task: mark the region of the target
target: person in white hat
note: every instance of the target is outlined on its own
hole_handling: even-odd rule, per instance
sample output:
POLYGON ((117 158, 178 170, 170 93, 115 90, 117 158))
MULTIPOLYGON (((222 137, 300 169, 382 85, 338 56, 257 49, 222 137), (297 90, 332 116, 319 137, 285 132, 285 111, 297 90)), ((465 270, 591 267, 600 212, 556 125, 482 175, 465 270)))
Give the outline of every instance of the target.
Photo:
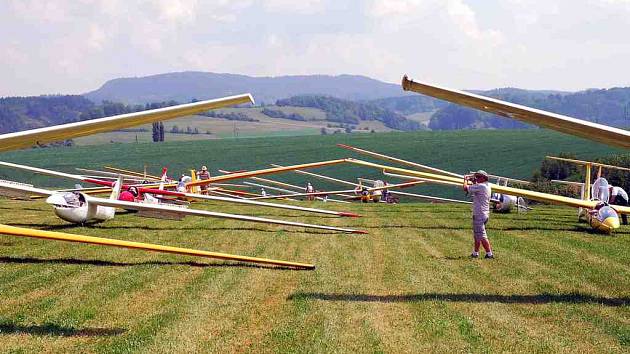
POLYGON ((473 226, 474 246, 471 258, 478 258, 481 244, 486 252, 485 258, 493 259, 494 257, 490 243, 487 234, 485 226, 489 219, 489 208, 491 192, 491 188, 488 184, 488 175, 484 170, 480 170, 471 175, 464 176, 463 190, 472 195, 473 203, 473 226))
MULTIPOLYGON (((197 171, 197 176, 198 180, 206 180, 210 179, 210 175, 208 171, 208 169, 205 165, 201 167, 201 171, 197 171)), ((201 194, 207 194, 208 192, 208 184, 204 184, 206 185, 200 185, 201 194)))

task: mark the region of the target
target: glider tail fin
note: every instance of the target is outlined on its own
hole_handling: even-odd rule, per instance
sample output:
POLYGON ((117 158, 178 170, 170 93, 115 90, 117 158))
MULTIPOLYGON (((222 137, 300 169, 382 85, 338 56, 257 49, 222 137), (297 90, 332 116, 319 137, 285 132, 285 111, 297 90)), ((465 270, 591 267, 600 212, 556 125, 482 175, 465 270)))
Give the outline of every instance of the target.
POLYGON ((113 200, 118 200, 122 188, 123 182, 123 177, 119 175, 117 180, 114 185, 112 189, 112 194, 111 192, 110 199, 113 200))

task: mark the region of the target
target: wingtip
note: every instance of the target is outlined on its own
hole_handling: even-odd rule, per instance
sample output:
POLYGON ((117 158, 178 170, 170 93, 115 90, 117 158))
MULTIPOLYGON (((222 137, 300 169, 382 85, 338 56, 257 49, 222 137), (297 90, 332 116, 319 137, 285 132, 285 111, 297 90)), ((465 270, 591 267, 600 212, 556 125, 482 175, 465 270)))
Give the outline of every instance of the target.
POLYGON ((351 234, 368 234, 368 231, 362 230, 355 230, 351 232, 353 233, 351 234))
POLYGON ((347 212, 339 212, 338 214, 343 217, 361 217, 361 215, 355 213, 347 212))
POLYGON ((293 267, 294 269, 299 270, 314 270, 316 269, 316 265, 310 264, 304 264, 302 265, 293 267))

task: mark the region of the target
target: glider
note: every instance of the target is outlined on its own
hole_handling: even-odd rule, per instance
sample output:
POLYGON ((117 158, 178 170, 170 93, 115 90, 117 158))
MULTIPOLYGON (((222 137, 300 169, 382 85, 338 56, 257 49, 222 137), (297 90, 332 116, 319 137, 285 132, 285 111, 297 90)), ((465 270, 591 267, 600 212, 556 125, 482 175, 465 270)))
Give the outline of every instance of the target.
MULTIPOLYGON (((355 188, 353 191, 357 191, 357 188, 361 189, 365 186, 359 184, 335 178, 327 176, 306 171, 298 170, 292 170, 296 173, 310 176, 342 185, 351 186, 355 188)), ((389 190, 388 193, 393 194, 432 201, 437 202, 448 202, 465 203, 469 202, 457 200, 445 198, 436 197, 425 195, 397 191, 393 190, 389 190)), ((280 166, 276 164, 272 164, 272 166, 280 166)), ((356 196, 351 196, 349 197, 353 198, 356 196)), ((368 196, 368 200, 372 197, 368 196)))
POLYGON ((187 216, 193 216, 223 218, 277 225, 291 226, 360 234, 366 233, 358 230, 272 219, 241 215, 190 209, 177 206, 132 202, 118 200, 121 184, 116 183, 109 199, 94 197, 77 192, 67 192, 59 193, 18 183, 12 183, 0 182, 0 194, 7 196, 32 195, 38 195, 47 197, 46 202, 53 206, 55 214, 60 218, 71 223, 80 224, 105 221, 114 218, 116 208, 138 211, 138 216, 166 219, 180 220, 187 216))
MULTIPOLYGON (((588 221, 593 229, 605 233, 610 233, 615 229, 619 228, 620 224, 619 219, 619 214, 630 214, 630 207, 613 206, 609 206, 597 201, 590 201, 527 190, 502 186, 490 183, 491 189, 498 192, 544 202, 580 208, 581 207, 589 210, 588 217, 588 221)), ((377 164, 365 161, 347 158, 348 162, 367 167, 376 168, 390 175, 394 175, 413 180, 420 180, 432 183, 452 186, 461 187, 463 183, 462 179, 454 177, 400 168, 377 164)))
MULTIPOLYGON (((595 197, 598 193, 601 184, 609 185, 605 179, 600 179, 603 168, 616 170, 630 172, 630 168, 628 168, 611 165, 588 161, 558 157, 550 156, 546 156, 547 159, 571 163, 585 166, 585 178, 584 182, 574 182, 558 180, 552 180, 552 182, 572 185, 577 186, 580 190, 581 199, 586 200, 598 200, 595 197), (593 167, 598 167, 597 180, 591 183, 591 175, 593 167)), ((578 211, 578 219, 583 219, 586 215, 585 211, 581 207, 578 211)))
MULTIPOLYGON (((358 192, 357 189, 351 189, 349 190, 325 191, 319 191, 307 193, 297 193, 282 195, 269 196, 252 198, 252 200, 273 199, 283 198, 287 197, 310 196, 315 196, 340 195, 348 193, 354 193, 358 192)), ((385 190, 391 188, 401 188, 414 186, 425 182, 421 181, 413 181, 399 184, 395 184, 378 187, 365 187, 365 191, 366 189, 369 193, 385 190)), ((350 196, 350 198, 356 198, 360 196, 350 196)))
POLYGON ((406 75, 402 78, 402 88, 406 91, 412 91, 461 105, 473 108, 505 117, 518 120, 572 135, 603 143, 608 145, 630 149, 630 131, 612 127, 546 111, 512 103, 467 92, 442 87, 422 82, 410 81, 406 75))
MULTIPOLYGON (((190 199, 217 201, 251 205, 317 213, 345 217, 358 217, 359 215, 348 212, 340 212, 321 209, 274 203, 258 202, 253 200, 232 198, 197 194, 193 193, 179 192, 145 187, 145 185, 129 185, 121 184, 121 190, 127 190, 131 187, 135 187, 140 194, 160 195, 190 199)), ((9 167, 41 174, 70 179, 78 181, 110 187, 114 187, 115 183, 92 178, 87 178, 83 176, 40 168, 5 162, 0 161, 0 166, 9 167)), ((65 190, 56 192, 77 192, 84 193, 84 189, 77 189, 73 190, 65 190)), ((42 196, 40 189, 40 194, 34 193, 35 196, 42 196)), ((17 193, 22 197, 27 193, 17 193)))
MULTIPOLYGON (((417 169, 434 173, 463 179, 464 175, 459 174, 444 170, 402 159, 343 144, 337 144, 337 146, 360 154, 416 168, 417 169)), ((509 213, 515 206, 518 211, 525 210, 530 210, 523 198, 499 193, 493 193, 491 200, 493 207, 493 211, 501 213, 509 213)), ((493 175, 490 176, 497 179, 498 184, 505 183, 506 187, 508 180, 516 181, 527 185, 529 182, 493 175)), ((470 204, 470 202, 452 199, 424 196, 427 199, 433 198, 438 201, 461 203, 470 204)), ((393 192, 398 194, 405 195, 405 193, 393 192)))
POLYGON ((602 168, 610 169, 614 169, 627 172, 630 171, 630 168, 621 167, 594 162, 565 158, 550 156, 546 156, 547 159, 571 163, 585 166, 585 181, 583 185, 584 187, 582 195, 582 199, 591 199, 591 173, 593 167, 598 167, 598 176, 601 176, 602 168))

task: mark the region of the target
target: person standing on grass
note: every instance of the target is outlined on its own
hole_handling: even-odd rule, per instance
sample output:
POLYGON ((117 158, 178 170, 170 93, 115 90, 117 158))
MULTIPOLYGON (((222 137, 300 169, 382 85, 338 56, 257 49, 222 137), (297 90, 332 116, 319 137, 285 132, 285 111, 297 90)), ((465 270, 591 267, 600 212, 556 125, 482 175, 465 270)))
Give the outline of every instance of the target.
MULTIPOLYGON (((316 191, 310 182, 308 182, 306 187, 305 190, 307 194, 313 193, 316 191)), ((309 195, 307 196, 307 200, 312 201, 316 198, 313 197, 315 196, 309 195)))
POLYGON ((488 184, 488 175, 484 170, 480 170, 471 175, 464 176, 463 187, 464 191, 472 195, 473 203, 473 226, 474 246, 471 258, 478 258, 480 246, 482 245, 486 253, 484 258, 493 259, 494 257, 490 243, 488 239, 485 226, 489 219, 489 208, 491 192, 491 188, 488 184))
MULTIPOLYGON (((201 166, 201 171, 197 171, 197 179, 200 180, 206 180, 210 179, 210 175, 206 166, 201 166)), ((208 194, 208 189, 209 185, 207 184, 202 184, 204 185, 200 185, 200 188, 201 194, 208 194)))
MULTIPOLYGON (((620 187, 610 185, 609 188, 609 204, 617 205, 622 206, 629 206, 629 199, 628 195, 624 189, 620 187)), ((628 225, 627 214, 621 214, 622 221, 623 225, 628 225)))

